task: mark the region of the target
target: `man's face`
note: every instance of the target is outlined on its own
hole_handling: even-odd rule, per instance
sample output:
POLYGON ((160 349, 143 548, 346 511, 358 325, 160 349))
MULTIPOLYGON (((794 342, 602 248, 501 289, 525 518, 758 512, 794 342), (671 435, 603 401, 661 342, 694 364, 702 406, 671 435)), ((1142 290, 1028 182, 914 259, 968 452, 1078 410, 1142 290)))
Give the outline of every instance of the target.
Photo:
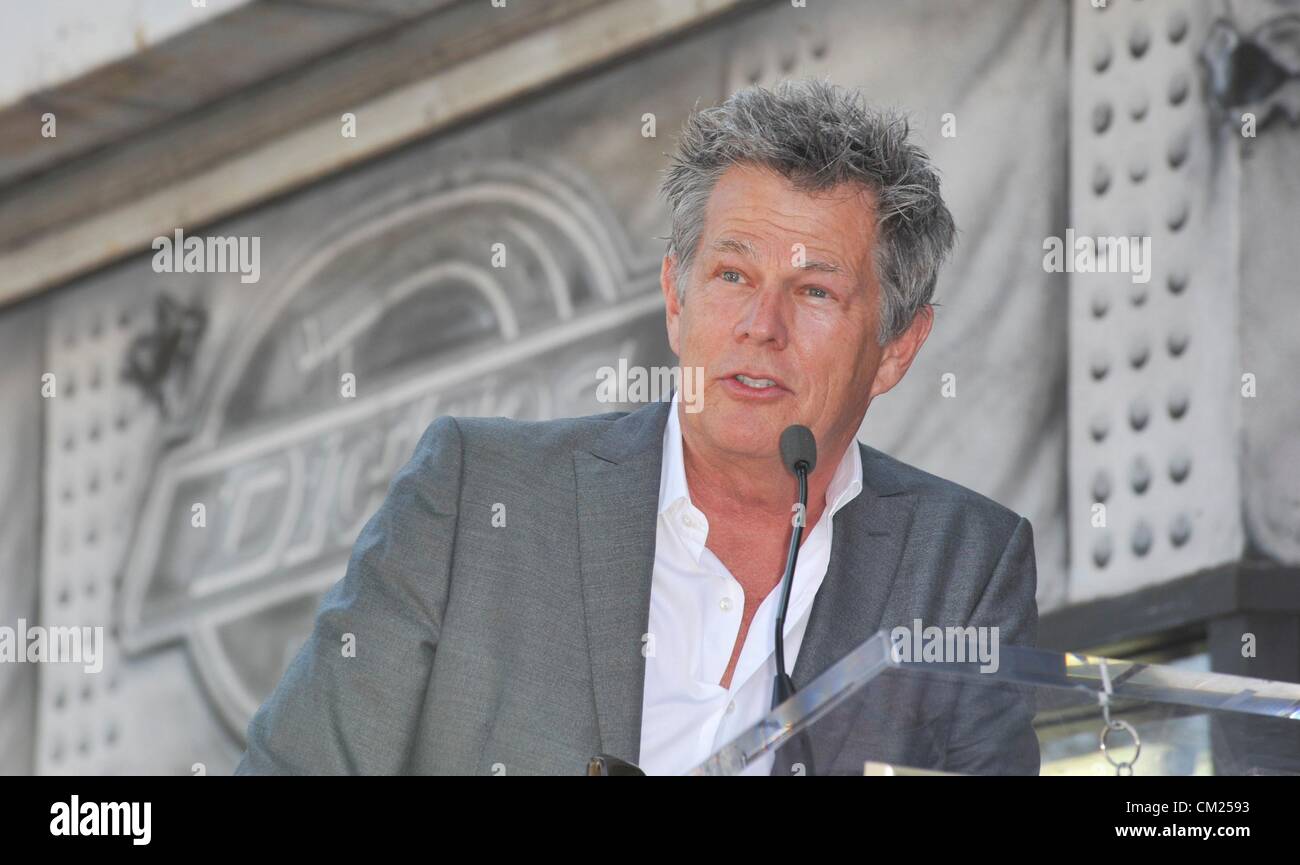
POLYGON ((781 175, 756 166, 734 165, 723 174, 712 193, 690 274, 676 274, 666 257, 663 273, 669 340, 682 366, 703 368, 703 411, 682 414, 692 444, 740 458, 774 456, 781 432, 792 423, 810 427, 821 448, 844 447, 855 436, 871 398, 897 383, 924 337, 877 345, 880 291, 871 259, 876 235, 872 196, 860 187, 847 185, 812 194, 798 191, 781 175), (686 279, 684 303, 677 304, 674 279, 686 279))

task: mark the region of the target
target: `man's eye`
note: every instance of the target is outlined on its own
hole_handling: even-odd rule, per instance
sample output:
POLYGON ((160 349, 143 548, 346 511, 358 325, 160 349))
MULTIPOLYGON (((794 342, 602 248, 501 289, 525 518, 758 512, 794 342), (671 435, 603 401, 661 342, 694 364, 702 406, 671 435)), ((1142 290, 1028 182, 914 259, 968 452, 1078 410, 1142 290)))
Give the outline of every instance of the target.
POLYGON ((813 296, 819 298, 826 298, 830 296, 826 289, 814 286, 808 286, 807 291, 813 296))
POLYGON ((739 272, 732 270, 725 270, 720 273, 724 281, 735 282, 740 281, 741 277, 739 272), (732 275, 736 279, 731 279, 732 275))

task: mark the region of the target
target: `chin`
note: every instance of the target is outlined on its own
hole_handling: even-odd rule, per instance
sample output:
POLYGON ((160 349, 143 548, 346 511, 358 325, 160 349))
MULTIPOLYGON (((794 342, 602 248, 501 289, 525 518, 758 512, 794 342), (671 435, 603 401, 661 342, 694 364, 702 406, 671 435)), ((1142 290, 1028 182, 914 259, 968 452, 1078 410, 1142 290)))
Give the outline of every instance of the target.
POLYGON ((701 415, 703 422, 703 431, 715 447, 728 452, 753 456, 765 456, 778 452, 780 432, 792 421, 784 419, 784 412, 775 411, 775 407, 740 405, 707 406, 701 415))

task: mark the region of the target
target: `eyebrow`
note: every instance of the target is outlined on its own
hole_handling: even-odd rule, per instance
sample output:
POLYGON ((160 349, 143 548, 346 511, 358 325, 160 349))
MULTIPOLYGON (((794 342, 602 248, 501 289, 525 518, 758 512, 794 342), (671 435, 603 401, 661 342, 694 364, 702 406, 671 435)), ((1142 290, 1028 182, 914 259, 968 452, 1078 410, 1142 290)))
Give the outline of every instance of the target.
MULTIPOLYGON (((754 260, 758 258, 757 251, 750 241, 727 238, 715 240, 711 247, 718 252, 731 252, 754 260)), ((802 269, 834 274, 844 274, 844 269, 834 264, 816 259, 807 259, 802 269)))

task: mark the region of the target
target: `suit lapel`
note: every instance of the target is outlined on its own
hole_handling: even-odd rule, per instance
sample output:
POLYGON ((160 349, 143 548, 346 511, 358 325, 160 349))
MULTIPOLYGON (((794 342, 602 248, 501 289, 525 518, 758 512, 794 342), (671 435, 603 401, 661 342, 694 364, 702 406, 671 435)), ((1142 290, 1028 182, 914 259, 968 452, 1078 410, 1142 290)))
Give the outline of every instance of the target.
MULTIPOLYGON (((644 680, 643 636, 647 632, 654 560, 663 433, 670 405, 661 402, 621 417, 590 451, 575 451, 580 568, 596 711, 603 752, 636 763, 639 759, 644 680)), ((802 688, 878 630, 893 592, 915 498, 903 490, 870 448, 863 447, 863 491, 834 517, 832 550, 825 578, 816 596, 792 676, 796 688, 802 688)), ((829 729, 830 715, 816 725, 817 766, 830 767, 848 732, 849 720, 829 729)))
POLYGON ((662 455, 662 438, 670 404, 649 405, 612 423, 608 433, 589 451, 575 451, 580 567, 597 719, 603 752, 635 763, 639 758, 644 679, 643 637, 647 631, 653 571, 662 455))
MULTIPOLYGON (((862 445, 863 491, 835 515, 831 554, 824 580, 815 597, 808 624, 791 677, 797 689, 802 689, 825 670, 851 652, 878 630, 896 585, 898 569, 916 497, 902 489, 873 450, 862 445)), ((816 764, 819 769, 830 768, 848 732, 848 722, 833 727, 837 714, 826 715, 815 726, 816 764)), ((782 771, 779 758, 773 772, 782 771)))

